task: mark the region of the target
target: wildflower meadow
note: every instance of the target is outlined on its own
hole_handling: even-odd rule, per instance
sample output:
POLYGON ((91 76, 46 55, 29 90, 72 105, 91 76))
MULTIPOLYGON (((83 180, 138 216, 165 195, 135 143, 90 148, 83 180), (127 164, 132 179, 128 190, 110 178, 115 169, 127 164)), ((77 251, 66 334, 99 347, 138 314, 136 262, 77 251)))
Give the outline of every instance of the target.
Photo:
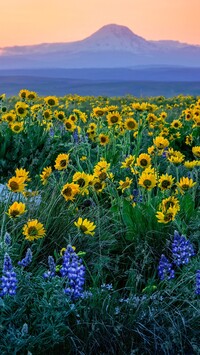
POLYGON ((119 97, 98 97, 73 95, 40 97, 34 92, 24 89, 17 96, 7 97, 4 93, 0 97, 0 214, 1 222, 0 261, 0 354, 86 354, 200 354, 200 195, 200 97, 186 96, 137 98, 133 96, 119 97))

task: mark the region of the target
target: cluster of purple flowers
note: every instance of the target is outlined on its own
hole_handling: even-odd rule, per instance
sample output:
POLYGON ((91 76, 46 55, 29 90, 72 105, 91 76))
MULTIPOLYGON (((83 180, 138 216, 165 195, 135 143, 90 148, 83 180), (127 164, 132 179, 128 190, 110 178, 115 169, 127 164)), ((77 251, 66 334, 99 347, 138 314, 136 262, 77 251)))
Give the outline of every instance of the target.
POLYGON ((143 199, 142 195, 139 194, 139 190, 138 189, 134 189, 132 195, 133 193, 133 201, 136 203, 137 202, 141 203, 143 199))
POLYGON ((10 246, 11 244, 11 237, 9 233, 7 232, 6 231, 4 238, 4 242, 6 246, 10 246))
MULTIPOLYGON (((189 240, 187 240, 185 236, 181 235, 176 231, 174 233, 174 239, 172 243, 171 253, 172 251, 173 264, 162 254, 160 260, 158 267, 158 275, 161 281, 162 280, 169 280, 174 278, 175 276, 175 272, 173 268, 173 265, 178 266, 184 265, 189 263, 190 260, 195 254, 194 248, 192 244, 189 240)), ((197 270, 196 279, 196 294, 200 294, 200 270, 197 270)))
POLYGON ((160 260, 158 268, 158 273, 160 280, 165 280, 165 279, 169 280, 174 278, 175 276, 175 272, 172 268, 172 265, 166 257, 162 253, 160 260))
MULTIPOLYGON (((190 241, 185 238, 185 236, 181 235, 175 230, 174 235, 174 239, 172 243, 172 249, 171 247, 173 262, 176 266, 180 266, 189 263, 191 257, 195 255, 194 249, 193 246, 190 241)), ((176 272, 172 269, 172 265, 167 258, 163 255, 162 254, 159 264, 158 269, 158 273, 159 277, 161 280, 174 278, 176 272)))
POLYGON ((4 256, 3 272, 3 276, 0 278, 1 282, 0 291, 0 295, 1 297, 7 295, 14 295, 16 294, 17 284, 18 281, 17 280, 16 274, 13 269, 12 262, 10 257, 6 252, 4 256))
POLYGON ((190 241, 185 238, 185 236, 181 235, 176 231, 174 233, 174 240, 172 244, 172 252, 173 260, 174 264, 178 266, 186 264, 190 263, 189 262, 191 257, 195 255, 194 249, 193 246, 190 241))
POLYGON ((54 261, 54 258, 51 256, 49 256, 48 259, 49 270, 43 274, 43 276, 45 279, 55 277, 56 273, 56 265, 54 261))
POLYGON ((22 260, 18 262, 18 265, 24 267, 28 266, 30 264, 32 260, 32 252, 30 248, 28 248, 25 256, 22 260))
POLYGON ((73 135, 74 143, 78 144, 79 142, 79 138, 78 129, 76 128, 73 133, 73 135))
POLYGON ((62 267, 60 271, 62 277, 67 277, 67 285, 65 289, 65 293, 70 296, 72 300, 74 300, 80 298, 83 292, 83 288, 85 281, 85 268, 83 264, 82 265, 82 261, 75 252, 71 245, 68 245, 63 257, 63 262, 62 267))

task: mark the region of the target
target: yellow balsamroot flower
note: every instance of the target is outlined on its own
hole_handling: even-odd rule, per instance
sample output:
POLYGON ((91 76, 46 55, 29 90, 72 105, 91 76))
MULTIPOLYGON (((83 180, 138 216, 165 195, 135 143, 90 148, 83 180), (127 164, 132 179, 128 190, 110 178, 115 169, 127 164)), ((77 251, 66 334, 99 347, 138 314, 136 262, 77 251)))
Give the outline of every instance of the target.
POLYGON ((25 207, 26 207, 24 203, 20 202, 19 204, 16 200, 9 208, 7 213, 11 218, 15 218, 18 217, 24 213, 25 213, 25 207))
POLYGON ((97 129, 97 125, 93 122, 92 121, 89 125, 89 130, 88 128, 87 132, 90 131, 95 131, 97 129))
POLYGON ((131 118, 126 118, 126 120, 124 122, 124 126, 126 130, 137 130, 138 126, 138 124, 134 118, 130 117, 131 118))
POLYGON ((68 183, 64 185, 62 189, 61 193, 67 202, 68 201, 73 201, 75 197, 75 195, 77 195, 80 191, 79 185, 74 183, 68 183))
POLYGON ((196 146, 192 148, 192 152, 194 156, 200 158, 200 146, 196 146))
POLYGON ((179 182, 176 183, 178 184, 176 184, 180 190, 181 193, 183 193, 187 191, 191 188, 196 185, 196 182, 193 181, 193 179, 189 179, 188 177, 182 177, 179 182))
POLYGON ((36 219, 32 220, 30 220, 23 226, 23 230, 22 232, 25 237, 26 240, 33 241, 44 237, 46 232, 42 223, 41 223, 36 219))
POLYGON ((27 117, 25 116, 27 115, 29 106, 24 102, 20 102, 22 101, 18 102, 15 105, 15 111, 18 117, 19 116, 21 118, 27 117))
POLYGON ((151 155, 155 155, 156 154, 156 150, 154 145, 153 145, 149 147, 148 148, 148 154, 151 155))
POLYGON ((38 113, 38 110, 39 112, 42 108, 42 105, 38 104, 34 104, 36 105, 31 106, 31 112, 34 114, 38 113))
POLYGON ((50 165, 49 167, 45 167, 40 175, 41 180, 43 185, 46 185, 49 177, 51 175, 52 171, 52 169, 50 165))
POLYGON ((55 96, 49 96, 45 98, 44 97, 44 101, 47 102, 45 103, 51 107, 56 106, 59 104, 59 101, 57 97, 55 96))
POLYGON ((185 119, 186 121, 190 121, 192 118, 192 111, 188 109, 186 110, 185 111, 185 119))
POLYGON ((70 114, 69 119, 75 123, 78 121, 78 116, 74 113, 75 114, 70 114))
POLYGON ((65 116, 65 112, 64 111, 60 111, 56 110, 54 113, 55 117, 60 121, 64 121, 66 117, 65 116))
POLYGON ((196 118, 193 118, 194 122, 194 126, 193 124, 192 128, 199 127, 200 127, 200 117, 195 117, 196 118))
MULTIPOLYGON (((106 106, 106 111, 109 112, 114 112, 118 110, 119 109, 118 105, 108 105, 110 106, 106 106)), ((107 104, 109 104, 109 101, 107 101, 107 104)))
POLYGON ((46 120, 51 120, 52 118, 53 113, 52 112, 50 109, 47 109, 43 111, 43 116, 45 119, 46 120))
POLYGON ((144 153, 140 154, 136 161, 136 165, 144 169, 145 169, 151 165, 151 158, 148 154, 144 153))
POLYGON ((74 222, 75 226, 80 229, 80 231, 84 233, 85 234, 91 235, 93 236, 95 232, 93 232, 96 227, 97 226, 93 223, 95 222, 91 222, 87 219, 84 219, 84 220, 80 217, 79 217, 77 222, 74 222))
POLYGON ((58 155, 55 161, 55 165, 54 166, 56 170, 63 170, 67 168, 69 161, 69 154, 62 154, 62 153, 58 155))
POLYGON ((122 162, 121 168, 130 168, 133 164, 135 161, 135 156, 130 155, 124 160, 126 161, 122 162))
POLYGON ((174 180, 175 179, 171 176, 173 175, 164 174, 163 173, 159 179, 158 183, 158 187, 163 191, 164 191, 171 188, 173 184, 174 180))
POLYGON ((72 120, 68 119, 67 119, 65 120, 64 121, 64 125, 67 131, 73 132, 76 128, 76 126, 72 120))
POLYGON ((151 113, 150 112, 147 116, 146 120, 148 121, 150 127, 153 128, 156 123, 157 123, 158 119, 158 118, 155 114, 151 113))
POLYGON ((2 120, 8 122, 8 123, 12 123, 16 121, 16 117, 17 117, 15 112, 11 112, 11 111, 3 115, 2 116, 2 120))
POLYGON ((107 108, 106 108, 97 107, 93 108, 93 116, 97 117, 97 118, 102 116, 107 112, 107 108))
POLYGON ((16 122, 13 122, 9 124, 9 128, 15 133, 17 134, 21 132, 22 130, 23 132, 24 126, 24 122, 20 122, 14 121, 16 122))
POLYGON ((89 139, 91 139, 93 142, 96 141, 96 136, 97 138, 96 133, 96 132, 92 130, 88 129, 87 131, 89 139))
POLYGON ((141 104, 138 102, 134 103, 132 103, 132 108, 136 110, 137 111, 141 111, 146 110, 146 107, 145 103, 141 103, 141 104))
POLYGON ((89 184, 90 180, 91 180, 89 175, 83 172, 76 172, 73 176, 73 182, 77 183, 78 184, 80 189, 80 193, 81 195, 88 194, 89 194, 89 192, 87 188, 89 184))
POLYGON ((178 129, 182 127, 183 125, 180 121, 176 119, 175 121, 174 119, 170 125, 171 128, 178 129))
POLYGON ((160 133, 160 137, 161 136, 165 137, 169 135, 169 129, 166 127, 164 127, 160 133))
POLYGON ((161 211, 166 211, 171 207, 175 207, 177 211, 181 211, 180 210, 179 200, 175 197, 173 196, 169 196, 168 198, 163 199, 160 205, 159 204, 159 209, 163 210, 161 211))
POLYGON ((122 194, 126 189, 130 188, 131 185, 133 180, 128 177, 126 177, 125 181, 121 180, 120 180, 118 189, 121 189, 122 190, 122 194))
POLYGON ((85 155, 81 156, 80 160, 83 161, 87 160, 87 156, 83 156, 85 155))
POLYGON ((107 121, 109 126, 117 125, 121 124, 122 120, 122 118, 119 112, 117 111, 113 112, 109 112, 107 116, 106 115, 107 121))
POLYGON ((154 173, 149 173, 144 171, 141 175, 139 179, 139 185, 143 187, 147 190, 149 190, 153 189, 156 185, 157 181, 156 176, 154 173))
POLYGON ((21 89, 23 90, 20 90, 19 94, 18 94, 20 98, 25 99, 26 99, 27 93, 28 95, 29 90, 25 89, 21 89))
POLYGON ((105 181, 104 183, 101 179, 100 181, 99 179, 94 177, 91 183, 92 183, 92 186, 94 190, 98 193, 102 192, 106 186, 105 181))
POLYGON ((27 96, 26 94, 26 99, 32 101, 30 100, 35 100, 33 99, 37 98, 37 93, 33 91, 28 91, 27 96))
POLYGON ((94 178, 98 178, 100 180, 105 180, 108 176, 108 172, 110 167, 110 163, 107 163, 107 161, 103 159, 95 165, 93 174, 94 176, 94 178))
POLYGON ((186 161, 185 160, 184 165, 187 169, 191 170, 195 167, 197 166, 198 162, 199 161, 194 160, 192 161, 186 161))
POLYGON ((153 141, 154 145, 158 148, 156 149, 164 149, 168 147, 169 146, 169 142, 168 139, 164 138, 161 136, 157 136, 157 137, 153 139, 153 141))
POLYGON ((8 187, 11 191, 16 193, 17 192, 23 192, 25 188, 26 184, 24 182, 24 178, 20 177, 22 178, 17 177, 13 177, 10 179, 9 180, 7 184, 8 187))
POLYGON ((80 111, 79 117, 82 122, 85 123, 87 122, 87 119, 88 117, 86 113, 80 111))
POLYGON ((27 182, 32 180, 31 179, 29 176, 29 171, 25 171, 27 170, 22 168, 18 169, 18 167, 15 171, 15 173, 16 177, 21 178, 23 178, 25 183, 26 180, 27 182))
POLYGON ((156 214, 157 220, 158 218, 158 223, 161 223, 166 224, 174 220, 177 213, 178 212, 175 206, 174 207, 170 207, 165 211, 164 212, 158 211, 156 214))
POLYGON ((103 134, 99 134, 98 138, 100 143, 100 145, 105 146, 109 143, 109 137, 107 135, 103 134))
POLYGON ((180 151, 176 151, 172 150, 174 151, 170 150, 172 151, 166 153, 167 159, 169 161, 175 165, 177 165, 183 162, 185 157, 184 154, 183 155, 180 151))
POLYGON ((160 118, 165 119, 167 117, 167 113, 165 112, 161 112, 160 114, 160 118))
POLYGON ((193 117, 194 121, 195 119, 200 117, 200 109, 196 108, 193 110, 193 117))

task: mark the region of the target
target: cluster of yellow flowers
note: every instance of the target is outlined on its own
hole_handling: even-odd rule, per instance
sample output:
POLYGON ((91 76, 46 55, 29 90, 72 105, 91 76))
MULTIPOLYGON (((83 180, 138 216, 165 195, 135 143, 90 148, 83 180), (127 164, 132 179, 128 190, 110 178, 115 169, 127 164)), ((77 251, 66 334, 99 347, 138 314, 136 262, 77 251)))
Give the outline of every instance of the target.
MULTIPOLYGON (((166 224, 174 220, 180 209, 180 198, 188 191, 195 191, 198 181, 195 181, 195 173, 188 177, 188 172, 196 171, 200 165, 200 143, 199 138, 200 116, 200 99, 194 100, 192 104, 188 107, 181 96, 175 101, 171 100, 170 105, 164 97, 155 98, 154 102, 143 102, 134 98, 116 100, 101 98, 73 96, 69 95, 63 99, 55 96, 39 97, 35 92, 24 89, 19 92, 19 97, 10 110, 1 114, 1 124, 10 128, 13 134, 25 131, 29 124, 42 126, 47 131, 57 129, 61 133, 58 139, 62 139, 63 131, 69 139, 64 148, 57 156, 53 164, 43 168, 39 175, 44 189, 50 180, 55 184, 56 178, 51 180, 51 176, 62 176, 62 186, 60 193, 66 202, 74 203, 76 199, 93 194, 99 194, 110 191, 109 188, 114 186, 118 194, 131 201, 133 207, 133 189, 138 188, 143 196, 159 196, 156 214, 157 222, 166 224), (92 149, 98 154, 95 162, 91 161, 86 150, 80 151, 82 155, 77 154, 78 166, 74 165, 73 149, 69 149, 67 143, 81 141, 92 149), (118 154, 118 161, 112 162, 112 154, 118 154), (173 116, 177 109, 177 116, 173 116)), ((22 193, 25 197, 30 193, 26 188, 30 180, 28 171, 22 168, 15 171, 15 175, 8 180, 7 187, 14 193, 22 193)), ((28 221, 23 230, 26 239, 33 240, 43 237, 46 232, 42 224, 36 219, 28 221)), ((95 224, 80 216, 75 224, 78 229, 85 234, 94 235, 95 224)), ((12 218, 18 218, 26 212, 25 203, 16 201, 8 209, 7 214, 12 218)))

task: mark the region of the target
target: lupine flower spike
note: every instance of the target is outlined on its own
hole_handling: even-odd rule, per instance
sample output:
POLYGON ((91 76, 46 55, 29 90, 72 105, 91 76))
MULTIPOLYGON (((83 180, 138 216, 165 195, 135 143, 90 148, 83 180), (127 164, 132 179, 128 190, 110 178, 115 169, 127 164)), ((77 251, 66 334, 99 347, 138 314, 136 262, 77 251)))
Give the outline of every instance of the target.
POLYGON ((82 296, 84 283, 85 283, 85 268, 82 264, 82 259, 79 259, 77 254, 75 252, 71 245, 68 245, 63 257, 63 264, 61 270, 60 270, 62 277, 66 277, 68 278, 67 285, 64 291, 66 294, 70 296, 72 300, 78 299, 82 296))
POLYGON ((11 295, 16 295, 17 283, 16 273, 13 271, 12 262, 10 257, 6 252, 4 258, 3 271, 3 275, 1 279, 2 282, 0 288, 0 296, 11 295))
POLYGON ((158 273, 160 280, 169 280, 174 278, 175 277, 175 273, 173 269, 172 270, 172 265, 165 256, 165 255, 162 254, 160 260, 158 268, 158 273))
POLYGON ((174 264, 178 266, 186 264, 189 262, 191 257, 195 255, 194 249, 193 246, 190 241, 185 238, 185 236, 181 235, 176 231, 174 233, 174 240, 172 244, 172 250, 173 260, 174 264))
POLYGON ((196 276, 196 290, 195 291, 197 295, 200 295, 200 268, 198 271, 197 269, 196 276))
POLYGON ((56 265, 54 261, 54 258, 51 256, 49 256, 48 259, 49 270, 45 273, 43 275, 44 278, 50 278, 55 277, 56 273, 56 265))
POLYGON ((32 260, 32 252, 30 248, 28 248, 25 256, 22 260, 18 262, 18 265, 24 267, 28 266, 30 264, 32 260))

